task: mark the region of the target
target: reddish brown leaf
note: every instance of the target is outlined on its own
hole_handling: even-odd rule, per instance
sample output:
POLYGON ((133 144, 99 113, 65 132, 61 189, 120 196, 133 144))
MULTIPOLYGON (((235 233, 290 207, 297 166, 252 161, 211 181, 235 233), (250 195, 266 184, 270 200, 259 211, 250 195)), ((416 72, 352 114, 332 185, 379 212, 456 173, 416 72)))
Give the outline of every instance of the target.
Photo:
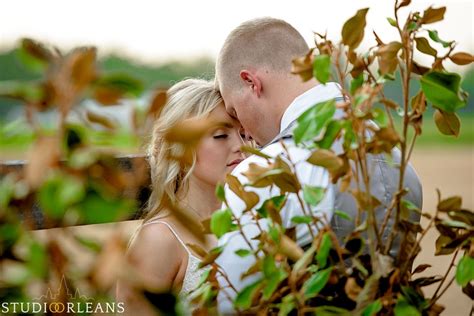
POLYGON ((329 150, 323 149, 319 149, 315 151, 311 154, 311 155, 307 160, 309 163, 323 167, 327 169, 331 172, 331 171, 335 171, 342 167, 344 163, 342 159, 339 157, 333 152, 329 150))
POLYGON ((297 262, 304 254, 304 252, 302 248, 296 244, 297 243, 285 235, 281 235, 281 237, 279 251, 280 252, 295 262, 297 262))
POLYGON ((252 209, 259 201, 259 197, 256 193, 251 191, 249 192, 245 191, 242 185, 238 179, 238 178, 230 174, 229 173, 226 177, 226 182, 231 190, 232 191, 241 199, 245 202, 246 206, 246 211, 252 209))
POLYGON ((355 279, 356 278, 350 277, 347 280, 345 285, 344 288, 346 294, 351 300, 356 301, 358 296, 362 290, 362 289, 357 283, 355 279))
POLYGON ((445 112, 441 110, 436 109, 433 115, 434 120, 438 129, 442 134, 447 135, 453 135, 457 137, 460 131, 460 120, 456 113, 445 112))
POLYGON ((86 116, 87 118, 90 122, 99 124, 104 127, 112 130, 117 128, 118 124, 111 118, 101 114, 96 113, 98 112, 86 111, 86 116))
POLYGON ((443 20, 446 9, 446 7, 436 8, 429 7, 429 8, 425 10, 423 16, 421 20, 421 23, 426 24, 434 23, 443 20))
POLYGON ((423 75, 429 71, 430 71, 430 68, 423 66, 419 64, 414 61, 412 63, 412 72, 419 75, 423 75))
POLYGON ((165 90, 158 90, 155 94, 153 98, 150 106, 148 111, 148 115, 154 117, 159 117, 160 113, 167 101, 167 94, 165 90))
POLYGON ((209 254, 200 246, 195 244, 187 243, 186 245, 196 254, 202 258, 206 257, 209 254))
POLYGON ((380 100, 381 104, 382 102, 383 104, 391 109, 397 109, 399 106, 396 102, 390 99, 386 99, 384 98, 380 100))
POLYGON ((125 258, 126 244, 122 239, 122 237, 118 233, 111 236, 106 242, 102 250, 94 264, 94 267, 91 273, 91 279, 96 286, 100 289, 109 289, 116 284, 117 278, 127 270, 125 258))
POLYGON ((121 91, 117 89, 103 86, 99 86, 94 90, 93 95, 94 99, 103 105, 117 105, 120 99, 123 95, 122 91, 121 91))
POLYGON ((394 41, 386 45, 380 46, 376 53, 378 57, 379 66, 379 70, 381 74, 393 73, 396 69, 398 64, 398 60, 397 56, 399 51, 402 47, 402 43, 394 41))
POLYGON ((24 50, 29 54, 34 57, 40 60, 45 62, 49 62, 53 60, 54 56, 49 49, 48 49, 42 44, 41 43, 31 39, 27 38, 26 38, 22 40, 21 45, 24 50))
POLYGON ((304 82, 309 80, 314 77, 313 76, 313 52, 314 48, 313 48, 304 56, 296 58, 292 60, 292 67, 291 72, 292 74, 296 74, 300 76, 304 82))
POLYGON ((355 15, 346 21, 342 29, 342 43, 349 46, 350 50, 357 48, 362 41, 364 36, 364 29, 366 25, 366 15, 369 9, 370 8, 365 8, 357 11, 355 15))
POLYGON ((83 48, 77 49, 70 54, 67 59, 67 63, 70 68, 70 74, 73 84, 74 82, 76 90, 81 90, 84 88, 96 78, 96 66, 95 62, 96 58, 96 49, 93 47, 83 48))
POLYGON ((38 138, 26 156, 28 162, 25 169, 25 176, 26 180, 32 188, 36 188, 40 186, 49 170, 59 165, 60 155, 60 141, 58 137, 54 136, 43 136, 38 138))
POLYGON ((411 3, 411 0, 404 0, 400 2, 398 6, 398 8, 401 8, 407 6, 411 3))
POLYGON ((199 142, 204 135, 214 126, 215 126, 215 122, 209 119, 196 119, 187 119, 179 122, 169 129, 169 131, 165 134, 165 138, 168 142, 181 143, 185 145, 195 144, 199 142))
POLYGON ((471 63, 474 62, 474 56, 468 53, 464 52, 459 52, 454 54, 449 57, 451 61, 459 65, 466 65, 471 63))
POLYGON ((420 273, 427 269, 428 268, 433 267, 429 264, 421 264, 419 265, 418 265, 412 273, 413 274, 420 273))

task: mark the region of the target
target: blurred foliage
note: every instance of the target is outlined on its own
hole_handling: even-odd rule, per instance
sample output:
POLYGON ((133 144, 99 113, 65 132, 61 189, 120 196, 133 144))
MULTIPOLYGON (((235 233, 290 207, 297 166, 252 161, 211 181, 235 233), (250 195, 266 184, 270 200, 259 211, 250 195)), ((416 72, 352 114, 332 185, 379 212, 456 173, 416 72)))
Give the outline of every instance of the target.
MULTIPOLYGON (((159 65, 149 65, 141 64, 134 60, 116 55, 103 56, 98 61, 98 69, 105 74, 119 74, 131 76, 143 83, 146 90, 151 90, 158 87, 166 88, 186 77, 200 77, 209 79, 213 77, 214 71, 214 64, 211 58, 204 57, 190 61, 169 61, 159 65)), ((0 81, 13 80, 25 81, 41 79, 41 70, 30 63, 25 63, 26 59, 21 49, 14 49, 0 53, 0 81)), ((4 120, 7 113, 15 107, 20 106, 21 102, 0 96, 0 122, 4 120)))
MULTIPOLYGON (((79 225, 115 222, 131 218, 137 211, 137 203, 140 190, 149 183, 148 168, 143 157, 128 160, 129 168, 122 168, 118 159, 117 145, 130 147, 139 143, 151 121, 166 101, 166 97, 161 90, 152 91, 147 105, 143 108, 133 107, 129 114, 132 125, 125 133, 109 116, 88 111, 74 124, 68 118, 81 104, 84 99, 95 100, 98 106, 107 106, 123 99, 137 99, 143 92, 143 84, 135 78, 123 73, 104 73, 98 67, 95 47, 78 47, 65 53, 30 39, 23 39, 17 52, 23 64, 35 71, 36 75, 29 73, 25 78, 0 82, 0 94, 19 102, 24 106, 23 119, 9 122, 1 127, 2 146, 27 146, 24 158, 28 162, 19 168, 0 164, 0 300, 2 304, 2 313, 17 314, 12 306, 6 312, 3 303, 35 302, 44 306, 41 310, 44 314, 57 313, 59 308, 73 303, 78 314, 86 305, 95 306, 89 313, 97 310, 98 305, 102 311, 108 303, 115 304, 112 294, 119 274, 124 272, 139 284, 124 256, 127 242, 118 234, 113 234, 102 244, 82 237, 65 227, 79 225), (69 240, 78 247, 85 249, 95 257, 93 264, 86 267, 80 266, 64 247, 60 240, 69 240), (57 230, 47 229, 40 243, 30 231, 37 228, 38 221, 42 221, 41 228, 58 228, 57 230), (57 289, 58 293, 45 292, 41 297, 32 296, 31 284, 36 284, 42 289, 57 289), (65 284, 68 288, 87 289, 87 296, 79 296, 67 292, 65 284), (55 113, 46 124, 38 119, 47 111, 55 113), (113 145, 105 151, 104 145, 113 145)), ((120 307, 114 306, 114 311, 120 312, 120 307)))

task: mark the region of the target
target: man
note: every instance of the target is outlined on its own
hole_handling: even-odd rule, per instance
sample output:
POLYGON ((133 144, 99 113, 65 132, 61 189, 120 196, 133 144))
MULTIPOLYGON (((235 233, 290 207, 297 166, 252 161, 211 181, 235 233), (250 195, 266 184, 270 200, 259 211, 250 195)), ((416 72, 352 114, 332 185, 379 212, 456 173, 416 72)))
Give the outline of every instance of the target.
MULTIPOLYGON (((273 157, 285 152, 280 139, 288 146, 291 159, 297 165, 296 172, 302 185, 320 186, 326 189, 325 198, 311 211, 332 220, 334 209, 340 209, 353 214, 358 211, 352 198, 339 192, 336 185, 331 184, 327 170, 305 162, 311 152, 307 149, 295 147, 291 135, 297 118, 304 112, 315 104, 331 99, 342 100, 339 86, 335 83, 319 84, 314 78, 304 83, 299 76, 291 74, 291 60, 304 55, 310 50, 303 37, 290 25, 284 21, 272 18, 260 18, 245 22, 232 31, 227 38, 219 54, 216 66, 216 83, 224 99, 227 112, 240 121, 246 132, 262 147, 263 152, 273 157)), ((248 277, 241 280, 240 276, 256 262, 254 256, 239 257, 234 252, 239 249, 255 248, 258 242, 251 239, 259 233, 259 229, 253 219, 248 215, 241 216, 246 205, 226 186, 226 196, 230 207, 235 215, 241 219, 246 239, 238 232, 227 233, 219 239, 219 245, 225 245, 224 251, 217 261, 227 273, 232 284, 239 290, 255 281, 257 276, 248 277)), ((281 214, 283 225, 288 228, 294 226, 290 219, 297 215, 303 215, 295 194, 290 194, 281 214)), ((377 173, 373 176, 380 181, 373 184, 379 189, 373 194, 386 202, 396 190, 397 178, 389 179, 389 185, 380 185, 385 174, 377 173)), ((265 165, 265 159, 254 155, 242 162, 232 173, 243 183, 248 183, 248 179, 242 175, 248 168, 251 163, 265 165)), ((310 232, 306 225, 298 225, 296 232, 297 242, 301 247, 310 244, 312 240, 310 232)), ((421 188, 416 176, 410 175, 414 183, 410 188, 413 195, 411 199, 416 204, 421 206, 421 188)), ((271 197, 280 194, 278 189, 262 188, 258 189, 252 188, 259 196, 261 203, 271 197)), ((233 313, 232 302, 221 293, 219 299, 219 311, 225 314, 233 313)), ((342 238, 353 226, 333 222, 337 233, 341 233, 342 238)), ((235 298, 235 293, 226 289, 231 298, 235 298)), ((226 287, 226 282, 222 280, 221 285, 226 287)), ((343 115, 339 111, 336 116, 343 115)), ((389 168, 384 165, 385 171, 389 168)))

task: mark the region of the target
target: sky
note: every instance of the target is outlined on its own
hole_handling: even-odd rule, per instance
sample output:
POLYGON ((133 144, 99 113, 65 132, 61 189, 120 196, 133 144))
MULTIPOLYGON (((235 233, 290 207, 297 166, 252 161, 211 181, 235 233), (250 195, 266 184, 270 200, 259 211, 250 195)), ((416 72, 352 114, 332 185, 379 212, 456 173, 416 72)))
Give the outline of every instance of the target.
MULTIPOLYGON (((116 53, 134 58, 143 63, 153 63, 158 64, 173 59, 187 59, 203 56, 215 57, 229 32, 240 23, 248 19, 264 16, 270 16, 283 19, 295 26, 307 40, 309 44, 313 43, 313 31, 323 33, 327 31, 330 39, 338 40, 343 23, 361 8, 370 7, 367 17, 366 38, 361 46, 366 47, 373 45, 375 41, 371 31, 375 28, 382 40, 388 42, 396 39, 396 30, 387 23, 386 16, 393 16, 393 2, 389 0, 330 0, 326 1, 316 0, 309 1, 251 0, 224 1, 210 0, 189 1, 181 0, 164 1, 154 0, 136 0, 132 1, 118 0, 6 0, 0 5, 0 50, 9 49, 17 44, 21 37, 30 37, 66 49, 81 45, 93 45, 98 47, 100 54, 116 53)), ((412 9, 422 11, 430 5, 448 7, 444 21, 429 26, 439 31, 440 37, 445 40, 454 40, 460 43, 457 50, 474 53, 474 6, 470 0, 413 0, 412 9)), ((428 60, 432 57, 420 57, 428 60)))

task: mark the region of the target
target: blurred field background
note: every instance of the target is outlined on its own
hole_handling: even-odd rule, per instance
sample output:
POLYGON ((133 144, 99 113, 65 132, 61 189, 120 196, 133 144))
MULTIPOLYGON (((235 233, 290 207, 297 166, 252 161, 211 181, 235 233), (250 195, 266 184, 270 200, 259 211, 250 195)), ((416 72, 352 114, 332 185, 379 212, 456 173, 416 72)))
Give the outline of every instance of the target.
MULTIPOLYGON (((423 182, 424 203, 423 210, 434 213, 437 201, 436 188, 440 189, 444 198, 453 195, 462 195, 464 208, 474 209, 474 68, 470 68, 463 76, 462 87, 472 96, 468 105, 461 113, 461 132, 458 138, 444 136, 439 133, 431 118, 432 112, 427 111, 422 135, 418 140, 411 160, 423 182)), ((156 88, 165 88, 186 77, 196 77, 213 78, 213 58, 204 58, 183 62, 175 61, 159 65, 147 65, 116 55, 101 57, 100 66, 104 73, 123 73, 134 77, 145 83, 145 89, 149 91, 156 88)), ((33 140, 33 133, 22 120, 23 108, 14 100, 0 98, 0 163, 9 160, 23 159, 28 146, 33 140)), ((103 112, 113 117, 119 127, 113 137, 99 129, 90 135, 91 141, 98 146, 119 149, 123 154, 143 152, 143 144, 134 140, 130 133, 129 125, 130 108, 147 106, 147 101, 145 96, 143 99, 131 101, 121 106, 104 108, 103 112)), ((12 50, 0 53, 0 80, 36 80, 39 75, 22 66, 18 51, 12 50)), ((104 242, 116 232, 128 238, 138 225, 138 220, 121 223, 85 226, 70 228, 88 237, 95 237, 104 242)), ((423 241, 423 252, 418 258, 416 264, 421 262, 431 264, 432 268, 426 271, 427 274, 443 274, 450 262, 450 257, 436 257, 432 255, 437 234, 434 229, 423 241)), ((468 315, 472 303, 454 284, 440 302, 446 306, 445 315, 468 315)), ((63 247, 72 254, 72 258, 87 266, 93 260, 66 239, 61 241, 63 247)), ((387 85, 385 92, 386 96, 395 100, 401 100, 398 79, 387 85)), ((47 112, 40 115, 40 120, 45 129, 54 132, 55 112, 47 112)), ((61 230, 42 231, 34 232, 41 239, 47 233, 55 234, 61 230)), ((85 100, 84 107, 91 106, 85 100)), ((434 292, 434 286, 427 290, 434 292)), ((427 224, 423 220, 422 227, 427 224)))

